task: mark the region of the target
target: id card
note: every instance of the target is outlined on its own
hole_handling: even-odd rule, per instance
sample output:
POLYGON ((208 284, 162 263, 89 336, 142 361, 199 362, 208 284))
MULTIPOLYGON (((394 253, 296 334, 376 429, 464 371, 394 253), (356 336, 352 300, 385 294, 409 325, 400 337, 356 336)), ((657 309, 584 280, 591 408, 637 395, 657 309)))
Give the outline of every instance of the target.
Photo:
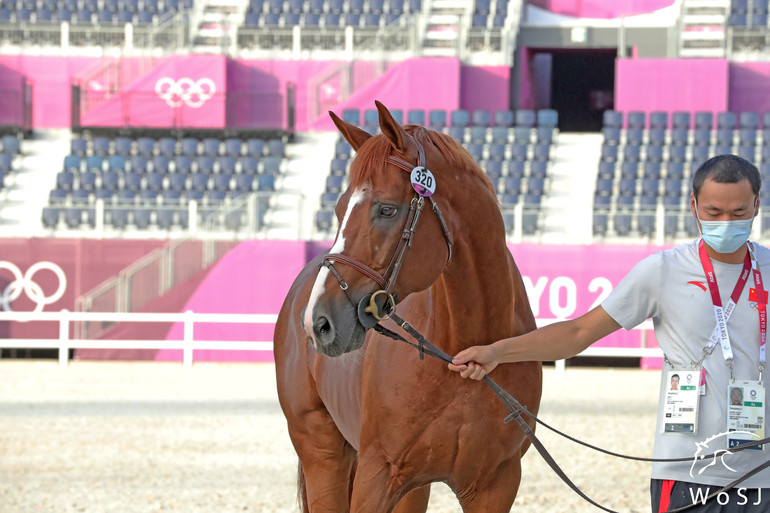
MULTIPOLYGON (((755 381, 736 381, 728 384, 727 395, 727 448, 732 448, 747 442, 761 439, 765 437, 765 404, 765 389, 761 382, 755 381)), ((749 449, 758 450, 763 450, 763 444, 749 449)))
POLYGON ((684 433, 693 434, 697 433, 698 406, 700 397, 701 381, 701 369, 695 368, 674 369, 667 371, 666 388, 662 404, 663 412, 662 433, 684 433))

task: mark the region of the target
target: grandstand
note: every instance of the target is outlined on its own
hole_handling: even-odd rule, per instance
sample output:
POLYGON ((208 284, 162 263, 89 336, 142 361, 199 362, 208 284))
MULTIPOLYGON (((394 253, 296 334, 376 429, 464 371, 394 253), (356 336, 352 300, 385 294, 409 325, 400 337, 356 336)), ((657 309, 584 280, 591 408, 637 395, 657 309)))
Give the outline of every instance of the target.
MULTIPOLYGON (((374 99, 382 101, 401 122, 423 124, 453 137, 467 149, 496 186, 509 242, 517 247, 541 248, 598 245, 608 252, 672 244, 698 235, 689 210, 689 180, 698 165, 712 155, 731 151, 752 160, 770 178, 770 45, 767 0, 638 0, 622 2, 563 0, 45 0, 0 0, 0 232, 8 242, 52 246, 74 240, 123 246, 140 243, 148 255, 141 265, 133 252, 82 282, 56 306, 63 308, 141 308, 125 299, 100 299, 106 294, 138 290, 136 265, 174 267, 190 241, 221 241, 227 250, 239 241, 305 241, 299 261, 328 245, 336 233, 335 203, 345 188, 352 151, 328 118, 329 110, 375 134, 378 129, 374 99)), ((164 283, 141 303, 143 309, 166 296, 196 273, 206 273, 226 252, 209 250, 181 277, 165 279, 150 273, 143 286, 164 283)), ((770 217, 763 213, 754 226, 758 239, 770 228, 770 217)), ((33 258, 55 261, 52 251, 33 258)), ((582 295, 575 305, 594 301, 582 295)), ((533 276, 533 291, 542 283, 533 276)))

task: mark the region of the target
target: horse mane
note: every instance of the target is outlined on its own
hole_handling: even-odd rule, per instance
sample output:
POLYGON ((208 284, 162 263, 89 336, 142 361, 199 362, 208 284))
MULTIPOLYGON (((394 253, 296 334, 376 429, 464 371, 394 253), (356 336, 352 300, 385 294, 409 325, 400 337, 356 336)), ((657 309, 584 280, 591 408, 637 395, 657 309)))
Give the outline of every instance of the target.
MULTIPOLYGON (((451 165, 463 169, 472 174, 481 181, 493 196, 497 198, 494 188, 489 178, 467 151, 461 145, 448 135, 417 125, 406 125, 403 129, 425 147, 430 143, 444 156, 451 165)), ((393 153, 393 148, 389 139, 382 134, 377 134, 365 142, 359 149, 351 165, 350 172, 350 186, 357 187, 369 183, 381 172, 385 169, 386 158, 393 153)), ((427 167, 436 175, 436 170, 431 168, 431 164, 428 160, 427 167)), ((403 158, 403 154, 398 156, 403 158)))

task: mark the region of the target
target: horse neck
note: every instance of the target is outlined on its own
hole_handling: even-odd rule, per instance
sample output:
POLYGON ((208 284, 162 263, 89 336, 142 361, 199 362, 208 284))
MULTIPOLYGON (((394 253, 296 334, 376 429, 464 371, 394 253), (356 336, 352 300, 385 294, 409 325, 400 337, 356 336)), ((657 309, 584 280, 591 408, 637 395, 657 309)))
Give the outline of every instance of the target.
POLYGON ((444 348, 451 354, 471 345, 486 343, 526 332, 534 328, 534 320, 526 296, 521 278, 505 243, 496 237, 488 237, 484 233, 470 234, 468 240, 456 241, 453 259, 433 288, 441 296, 450 317, 454 321, 453 332, 456 336, 450 337, 452 347, 444 348))

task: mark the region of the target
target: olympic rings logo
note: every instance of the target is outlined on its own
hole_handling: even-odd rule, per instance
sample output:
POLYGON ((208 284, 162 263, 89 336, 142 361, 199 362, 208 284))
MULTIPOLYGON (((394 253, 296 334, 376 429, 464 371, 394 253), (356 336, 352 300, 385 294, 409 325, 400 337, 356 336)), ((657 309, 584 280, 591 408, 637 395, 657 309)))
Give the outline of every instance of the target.
POLYGON ((184 104, 192 108, 199 108, 208 100, 213 97, 216 91, 215 83, 209 78, 202 78, 196 81, 188 77, 183 77, 176 81, 169 77, 163 77, 158 80, 155 85, 155 92, 162 99, 172 108, 180 107, 184 104))
POLYGON ((24 275, 16 264, 6 261, 0 261, 0 269, 8 270, 13 276, 13 280, 0 293, 0 305, 4 311, 12 312, 11 303, 18 299, 24 292, 36 304, 34 312, 41 312, 45 306, 57 302, 63 295, 67 286, 66 275, 60 267, 52 262, 43 261, 33 264, 24 275), (58 281, 58 287, 54 293, 46 296, 40 285, 32 280, 36 273, 42 270, 49 270, 55 274, 58 281))

